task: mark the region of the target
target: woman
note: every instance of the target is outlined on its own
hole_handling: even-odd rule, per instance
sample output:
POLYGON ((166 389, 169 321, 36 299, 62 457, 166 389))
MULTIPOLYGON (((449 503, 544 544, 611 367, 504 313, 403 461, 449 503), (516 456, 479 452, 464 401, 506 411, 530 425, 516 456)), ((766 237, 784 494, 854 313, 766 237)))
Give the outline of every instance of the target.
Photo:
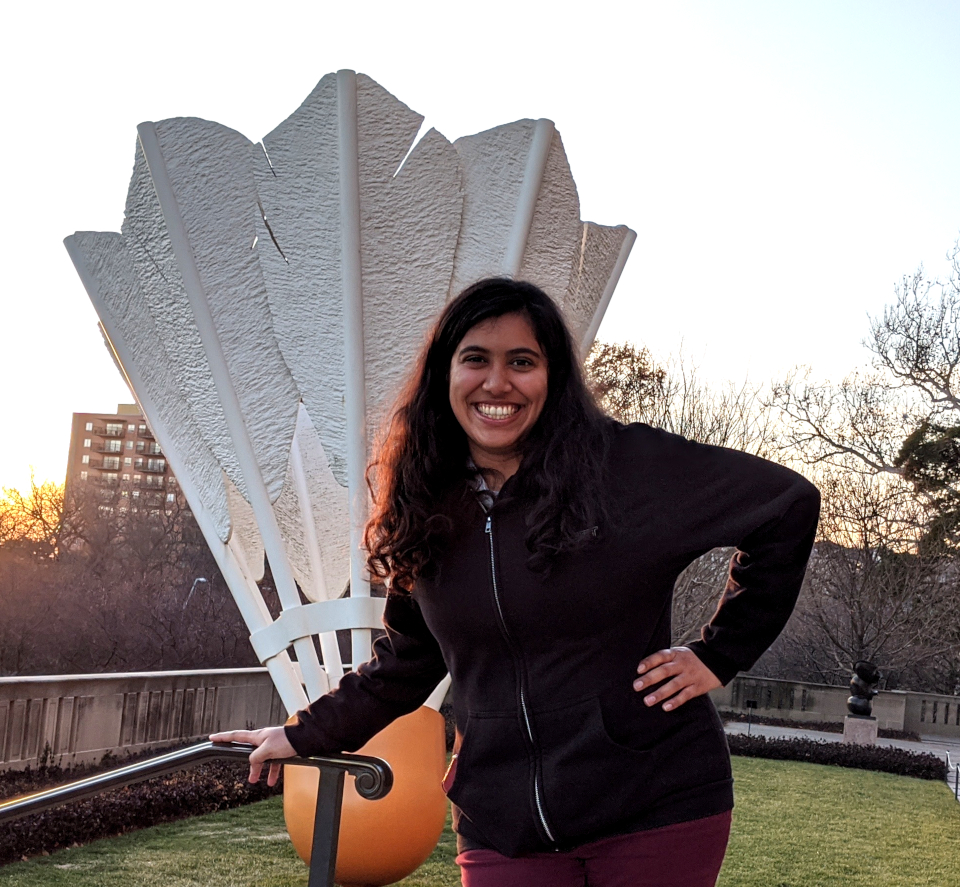
POLYGON ((253 742, 251 781, 270 758, 355 750, 393 719, 418 707, 449 669, 458 731, 454 758, 443 784, 453 804, 464 885, 709 887, 715 883, 725 849, 733 800, 729 757, 720 720, 706 694, 752 665, 782 629, 794 605, 813 540, 819 506, 818 492, 798 474, 753 456, 692 442, 644 425, 623 426, 603 416, 585 386, 572 340, 553 301, 531 284, 493 278, 468 288, 444 310, 404 396, 372 472, 376 506, 366 534, 370 571, 391 582, 384 618, 387 634, 375 646, 375 658, 344 678, 339 689, 316 701, 290 727, 215 735, 214 739, 253 742), (723 545, 737 545, 723 599, 699 641, 687 647, 670 647, 671 594, 677 575, 700 553, 723 545))

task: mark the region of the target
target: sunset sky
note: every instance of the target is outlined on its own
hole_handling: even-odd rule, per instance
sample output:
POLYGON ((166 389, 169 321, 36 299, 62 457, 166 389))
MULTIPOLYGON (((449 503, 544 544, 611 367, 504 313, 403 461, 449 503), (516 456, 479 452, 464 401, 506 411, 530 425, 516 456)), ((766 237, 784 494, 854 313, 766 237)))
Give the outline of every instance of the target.
POLYGON ((945 273, 945 255, 960 233, 960 4, 954 0, 781 2, 595 2, 574 7, 534 2, 333 4, 328 2, 255 4, 168 0, 164 3, 25 4, 4 14, 2 143, 5 179, 2 225, 6 276, 0 312, 2 339, 0 486, 26 486, 32 464, 38 479, 63 480, 71 413, 109 410, 130 398, 99 337, 96 317, 61 243, 74 230, 119 230, 139 121, 194 115, 219 121, 257 140, 296 108, 324 73, 347 67, 369 74, 451 139, 523 117, 549 117, 557 123, 580 191, 583 219, 633 226, 639 238, 601 330, 600 339, 646 344, 661 358, 683 349, 711 378, 768 380, 801 363, 834 380, 869 359, 861 344, 868 322, 892 297, 894 283, 922 263, 932 275, 945 273))

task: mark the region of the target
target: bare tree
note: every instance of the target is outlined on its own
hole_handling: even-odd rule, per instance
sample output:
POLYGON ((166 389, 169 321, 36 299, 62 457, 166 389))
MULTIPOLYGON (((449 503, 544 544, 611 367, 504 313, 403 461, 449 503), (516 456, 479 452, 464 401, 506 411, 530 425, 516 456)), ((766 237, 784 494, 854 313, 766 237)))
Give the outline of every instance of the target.
POLYGON ((852 663, 861 658, 875 662, 885 674, 887 687, 908 687, 954 693, 960 664, 960 602, 956 596, 957 567, 952 558, 923 551, 922 541, 926 514, 908 486, 899 479, 832 469, 819 478, 823 498, 820 532, 797 609, 782 645, 793 676, 835 684, 847 681, 852 663))
POLYGON ((77 495, 64 506, 61 492, 58 506, 47 485, 35 486, 30 496, 7 493, 3 515, 19 514, 3 524, 12 531, 0 542, 0 673, 59 673, 239 666, 256 664, 241 617, 190 512, 178 498, 169 503, 163 495, 159 507, 141 507, 118 493, 107 501, 96 488, 77 488, 77 495), (197 576, 206 579, 200 592, 187 599, 197 576))
POLYGON ((4 488, 0 500, 0 546, 13 546, 32 549, 37 556, 55 556, 62 526, 64 507, 64 487, 49 481, 38 484, 31 472, 30 491, 25 494, 14 488, 4 488))
POLYGON ((876 365, 889 373, 898 383, 919 393, 928 405, 930 418, 935 419, 946 414, 960 414, 960 238, 947 256, 951 270, 947 279, 928 279, 922 267, 895 288, 895 302, 885 309, 881 317, 871 319, 869 336, 865 343, 874 355, 876 365))
POLYGON ((907 479, 934 512, 960 510, 960 240, 948 256, 951 271, 947 279, 929 279, 922 268, 895 287, 895 300, 879 317, 871 319, 866 345, 873 354, 873 372, 852 374, 837 386, 812 382, 809 370, 796 370, 771 390, 770 405, 779 410, 788 425, 784 443, 808 463, 826 463, 857 471, 895 475, 907 479))
POLYGON ((728 447, 760 455, 773 453, 778 439, 774 421, 775 413, 771 408, 763 387, 747 380, 738 384, 730 382, 712 385, 705 381, 696 365, 682 356, 663 365, 656 365, 647 349, 627 344, 595 343, 585 365, 586 376, 599 402, 608 414, 623 422, 644 422, 702 443, 728 447))
POLYGON ((813 382, 809 368, 793 370, 784 380, 772 385, 768 402, 771 408, 780 412, 784 425, 781 450, 802 462, 813 465, 829 465, 857 472, 880 473, 902 476, 902 469, 895 464, 905 432, 912 423, 922 421, 923 412, 909 393, 890 386, 887 379, 876 373, 852 373, 838 385, 813 382))

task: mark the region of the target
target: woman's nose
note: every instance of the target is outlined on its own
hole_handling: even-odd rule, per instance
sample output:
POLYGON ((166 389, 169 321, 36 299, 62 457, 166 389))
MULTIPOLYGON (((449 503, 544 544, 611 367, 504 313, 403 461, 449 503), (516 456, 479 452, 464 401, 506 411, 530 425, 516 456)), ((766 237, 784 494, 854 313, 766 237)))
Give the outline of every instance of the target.
POLYGON ((487 375, 483 386, 484 390, 492 394, 501 394, 507 392, 512 387, 505 367, 492 364, 487 375))

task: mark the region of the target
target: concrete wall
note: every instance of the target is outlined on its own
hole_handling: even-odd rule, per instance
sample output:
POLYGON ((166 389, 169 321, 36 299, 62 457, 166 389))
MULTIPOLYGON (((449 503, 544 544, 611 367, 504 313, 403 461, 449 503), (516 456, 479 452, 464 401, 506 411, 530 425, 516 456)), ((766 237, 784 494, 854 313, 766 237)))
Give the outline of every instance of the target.
POLYGON ((100 760, 108 752, 118 754, 205 738, 209 733, 220 729, 260 727, 284 722, 286 714, 265 668, 242 669, 0 678, 0 769, 36 767, 45 749, 62 765, 100 760))
MULTIPOLYGON (((719 710, 748 716, 747 701, 756 701, 755 715, 782 718, 800 722, 826 721, 841 722, 847 713, 846 701, 850 694, 849 688, 755 677, 740 675, 726 687, 713 692, 711 696, 719 710)), ((873 703, 873 712, 882 728, 905 730, 924 736, 940 736, 960 739, 960 697, 905 691, 882 691, 873 703)))
MULTIPOLYGON (((106 753, 119 754, 205 738, 211 732, 221 729, 267 726, 282 723, 286 714, 265 668, 219 670, 0 678, 0 769, 35 767, 46 749, 61 765, 97 761, 106 753)), ((747 700, 757 701, 756 715, 782 718, 799 722, 842 721, 846 711, 847 688, 752 677, 744 674, 711 695, 719 710, 747 717, 747 700)), ((898 691, 883 691, 874 702, 874 712, 881 727, 915 732, 923 736, 960 737, 960 697, 898 691)))

